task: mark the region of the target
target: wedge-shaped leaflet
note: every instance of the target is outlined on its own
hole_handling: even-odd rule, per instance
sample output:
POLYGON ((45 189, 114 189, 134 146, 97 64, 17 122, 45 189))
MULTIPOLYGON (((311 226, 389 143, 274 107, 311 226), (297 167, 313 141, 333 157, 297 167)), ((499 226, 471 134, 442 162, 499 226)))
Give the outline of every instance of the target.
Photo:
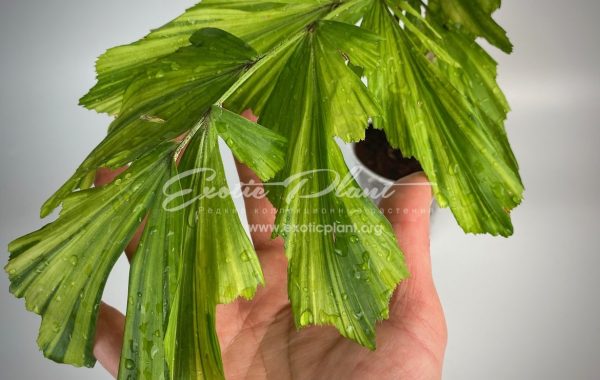
POLYGON ((451 83, 453 88, 459 92, 464 100, 472 106, 473 113, 477 115, 477 120, 489 127, 489 133, 495 136, 490 142, 495 143, 495 149, 501 152, 501 156, 505 158, 507 163, 518 177, 518 164, 510 146, 504 125, 510 107, 496 80, 497 73, 496 69, 497 64, 484 49, 463 34, 444 31, 442 27, 437 27, 443 37, 445 49, 461 63, 460 67, 452 67, 439 61, 439 69, 434 72, 442 81, 451 83))
POLYGON ((421 55, 421 61, 425 55, 436 64, 426 66, 443 82, 451 85, 452 89, 459 92, 462 98, 466 102, 465 107, 470 108, 480 121, 488 125, 491 134, 495 131, 496 137, 491 141, 496 143, 496 149, 501 150, 517 174, 518 166, 509 144, 504 127, 504 122, 510 108, 496 80, 497 74, 496 70, 497 64, 482 47, 465 34, 447 30, 441 23, 439 19, 430 13, 426 20, 421 17, 420 9, 411 8, 406 2, 401 2, 395 13, 403 22, 405 26, 405 32, 412 49, 421 55), (417 25, 426 26, 425 31, 420 31, 417 25), (401 14, 402 10, 406 10, 406 15, 401 14), (443 49, 438 45, 443 42, 443 49))
MULTIPOLYGON (((205 0, 188 10, 182 15, 133 44, 112 48, 99 58, 97 65, 98 83, 88 94, 81 99, 81 104, 91 109, 112 114, 120 113, 123 97, 133 78, 145 71, 145 66, 154 61, 171 54, 181 47, 188 45, 190 36, 199 29, 207 27, 222 29, 246 41, 258 51, 264 53, 284 38, 299 31, 307 25, 317 20, 339 5, 339 1, 320 1, 316 0, 294 1, 279 0, 269 1, 255 1, 205 0)), ((214 49, 211 53, 216 53, 219 49, 214 49)))
POLYGON ((98 307, 106 280, 112 267, 141 221, 169 167, 167 156, 173 148, 170 144, 160 146, 134 163, 110 185, 74 193, 65 200, 63 210, 56 221, 37 231, 13 241, 9 246, 11 257, 5 269, 9 275, 11 283, 10 290, 17 297, 25 299, 27 309, 41 315, 42 319, 38 343, 45 356, 55 361, 80 366, 93 366, 95 359, 92 353, 98 307))
MULTIPOLYGON (((236 153, 235 146, 244 142, 237 128, 248 128, 249 136, 258 136, 260 127, 249 122, 243 122, 240 117, 214 106, 191 140, 180 164, 180 179, 186 206, 183 210, 185 218, 183 264, 175 302, 170 318, 166 347, 173 379, 203 378, 208 379, 223 379, 223 371, 219 344, 215 329, 216 304, 230 302, 240 296, 248 299, 253 297, 258 285, 263 283, 262 271, 253 246, 243 228, 228 188, 218 144, 218 133, 222 131, 236 153)), ((254 152, 257 158, 254 169, 264 176, 280 169, 283 164, 283 153, 281 149, 268 152, 254 152)), ((282 141, 280 137, 275 137, 269 142, 270 131, 258 144, 268 145, 278 144, 282 141)), ((239 157, 248 157, 250 145, 237 150, 239 157)))
MULTIPOLYGON (((303 327, 312 324, 332 324, 345 336, 371 349, 375 349, 375 323, 388 317, 388 302, 397 283, 408 276, 405 263, 389 224, 370 200, 364 197, 362 190, 354 181, 335 142, 323 139, 323 144, 315 148, 327 153, 327 158, 323 155, 295 155, 286 172, 292 175, 306 174, 289 184, 292 189, 301 187, 296 195, 292 191, 284 193, 277 220, 280 235, 286 238, 286 252, 289 258, 288 289, 297 327, 303 327), (316 168, 320 168, 319 172, 310 173, 316 168)), ((325 127, 321 121, 310 125, 315 128, 325 127)), ((306 142, 298 142, 300 151, 306 149, 306 142)))
POLYGON ((285 153, 287 145, 285 138, 264 127, 250 121, 238 115, 220 107, 212 106, 211 120, 220 137, 223 138, 237 159, 248 166, 263 180, 269 180, 282 168, 285 160, 285 153))
POLYGON ((190 374, 201 374, 210 380, 222 376, 219 348, 214 329, 214 312, 217 304, 230 302, 239 296, 251 298, 257 287, 263 280, 259 264, 230 197, 218 147, 217 133, 229 144, 237 158, 248 165, 263 179, 271 178, 284 165, 285 139, 269 130, 217 106, 213 106, 193 132, 194 136, 181 143, 188 148, 178 153, 183 156, 179 171, 173 163, 170 176, 162 181, 161 194, 154 200, 145 230, 131 267, 126 329, 119 373, 119 379, 146 379, 169 378, 189 378, 190 374), (199 335, 190 336, 190 325, 192 330, 199 335))
POLYGON ((46 215, 59 205, 64 197, 79 186, 89 173, 101 166, 118 167, 134 160, 142 154, 164 141, 171 140, 194 127, 208 110, 256 59, 256 52, 245 43, 236 37, 221 30, 206 28, 195 32, 190 39, 191 45, 183 48, 170 55, 144 67, 144 72, 133 79, 124 97, 123 109, 120 115, 112 124, 108 135, 83 162, 74 174, 42 207, 42 216, 46 215))
POLYGON ((512 52, 513 46, 507 36, 506 31, 495 22, 491 16, 501 5, 501 0, 430 0, 429 5, 430 11, 439 15, 446 25, 454 29, 465 33, 473 38, 478 37, 483 37, 490 43, 495 46, 508 53, 512 52))
POLYGON ((468 232, 509 235, 513 232, 509 213, 521 200, 523 189, 512 153, 504 134, 501 117, 506 111, 502 97, 498 95, 492 101, 498 103, 497 120, 490 121, 488 105, 481 103, 488 99, 473 94, 475 87, 480 91, 492 90, 492 94, 496 94, 494 71, 484 56, 473 47, 460 51, 450 38, 449 53, 462 66, 450 68, 445 62, 430 57, 419 39, 419 35, 403 30, 389 8, 382 2, 376 2, 364 19, 362 27, 379 34, 385 40, 380 45, 380 54, 386 58, 386 64, 379 70, 366 70, 369 86, 383 107, 383 119, 376 120, 376 125, 383 128, 392 145, 399 148, 408 156, 414 156, 419 160, 432 183, 437 200, 442 207, 449 206, 463 229, 468 232), (474 87, 468 82, 472 79, 484 82, 474 87), (455 73, 458 79, 450 79, 448 73, 455 73), (480 63, 486 66, 477 68, 480 63))
MULTIPOLYGON (((127 380, 140 379, 152 380, 170 378, 165 355, 164 341, 169 313, 175 294, 181 262, 180 257, 183 244, 183 219, 181 211, 173 211, 181 205, 181 200, 177 199, 167 204, 168 196, 163 190, 162 184, 177 174, 173 163, 170 171, 165 171, 160 187, 151 207, 146 225, 137 250, 131 264, 128 294, 127 317, 119 370, 119 379, 127 380)), ((171 190, 177 192, 179 183, 176 179, 170 183, 171 190)))
POLYGON ((297 327, 319 324, 333 324, 343 335, 371 348, 375 345, 375 322, 387 316, 389 298, 397 283, 407 275, 404 261, 388 222, 364 195, 349 172, 334 138, 340 136, 350 141, 362 139, 369 117, 380 112, 365 86, 351 69, 345 65, 344 59, 375 69, 378 37, 350 25, 324 21, 314 25, 286 51, 280 52, 280 59, 285 59, 284 63, 261 69, 255 74, 268 79, 258 91, 248 85, 239 91, 257 95, 248 97, 255 102, 238 103, 259 110, 261 124, 289 138, 285 167, 275 178, 273 184, 284 182, 286 187, 269 186, 270 198, 279 209, 276 223, 277 233, 286 239, 286 255, 289 259, 289 293, 297 327))

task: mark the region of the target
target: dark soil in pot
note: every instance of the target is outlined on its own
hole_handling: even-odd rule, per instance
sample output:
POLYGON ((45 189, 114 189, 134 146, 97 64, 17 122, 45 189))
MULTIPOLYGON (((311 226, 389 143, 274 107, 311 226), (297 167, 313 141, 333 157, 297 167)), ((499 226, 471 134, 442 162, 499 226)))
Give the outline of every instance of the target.
POLYGON ((366 130, 366 137, 363 141, 356 143, 354 147, 356 155, 361 162, 372 171, 381 176, 389 179, 393 181, 422 170, 420 163, 415 158, 405 158, 400 150, 393 148, 388 142, 384 132, 371 127, 366 130))

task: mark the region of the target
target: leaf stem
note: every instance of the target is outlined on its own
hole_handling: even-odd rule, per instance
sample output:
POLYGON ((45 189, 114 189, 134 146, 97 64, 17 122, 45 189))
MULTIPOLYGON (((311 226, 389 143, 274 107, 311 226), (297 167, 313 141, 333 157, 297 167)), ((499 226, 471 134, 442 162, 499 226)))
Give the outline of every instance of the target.
POLYGON ((219 99, 215 104, 222 108, 222 104, 236 91, 260 68, 280 52, 284 50, 298 40, 305 34, 304 29, 293 36, 293 37, 283 42, 272 49, 268 52, 258 57, 244 73, 219 99))

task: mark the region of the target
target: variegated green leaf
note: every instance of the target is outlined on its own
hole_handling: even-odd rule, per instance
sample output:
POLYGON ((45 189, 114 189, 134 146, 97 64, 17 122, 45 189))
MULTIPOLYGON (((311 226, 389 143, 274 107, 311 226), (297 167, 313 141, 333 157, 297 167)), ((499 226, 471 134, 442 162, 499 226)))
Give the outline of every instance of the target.
POLYGON ((172 379, 202 378, 211 380, 224 378, 219 344, 215 328, 216 304, 230 302, 238 297, 252 298, 258 285, 264 283, 262 272, 254 248, 244 230, 232 199, 227 190, 227 184, 219 150, 215 120, 223 121, 222 110, 214 110, 204 121, 190 142, 183 156, 180 167, 181 186, 186 196, 185 221, 183 263, 175 304, 171 313, 166 343, 172 379))
POLYGON ((280 0, 268 1, 218 1, 203 1, 169 23, 151 33, 144 38, 132 44, 112 48, 99 58, 96 67, 98 75, 98 84, 85 96, 81 99, 81 104, 91 109, 112 114, 119 114, 124 94, 134 78, 145 71, 147 65, 160 58, 171 54, 181 47, 189 45, 190 36, 199 29, 208 27, 221 29, 237 36, 246 41, 258 51, 264 53, 283 39, 322 17, 340 4, 336 1, 321 1, 315 0, 293 1, 280 0))
POLYGON ((449 27, 472 37, 482 37, 495 46, 508 53, 512 52, 513 46, 508 37, 505 30, 496 23, 490 15, 501 6, 501 0, 429 0, 429 10, 434 13, 449 27))
POLYGON ((120 379, 145 379, 168 378, 191 378, 191 373, 209 379, 219 378, 222 372, 218 342, 214 328, 214 310, 217 303, 227 303, 240 296, 251 298, 262 279, 261 270, 251 244, 246 236, 228 191, 218 146, 217 133, 227 140, 239 160, 247 159, 257 172, 265 178, 280 170, 283 165, 285 139, 264 128, 214 105, 191 139, 181 144, 189 144, 183 155, 179 173, 173 166, 170 179, 163 180, 162 195, 155 199, 144 233, 132 264, 125 336, 119 374, 120 379), (190 335, 189 329, 195 331, 195 335, 190 335))
POLYGON ((134 160, 145 152, 164 141, 170 140, 193 128, 200 120, 210 107, 239 77, 255 59, 256 52, 245 43, 236 37, 223 31, 209 28, 198 31, 191 36, 192 45, 184 48, 145 67, 145 71, 134 78, 125 95, 122 113, 112 124, 108 135, 88 156, 73 175, 42 207, 41 215, 45 216, 58 206, 64 197, 78 187, 87 174, 94 171, 100 166, 118 167, 134 160))
POLYGON ((419 36, 402 29, 395 16, 383 2, 378 2, 364 18, 363 27, 379 34, 386 41, 380 44, 380 54, 388 59, 383 69, 367 71, 369 86, 384 107, 383 118, 376 119, 376 125, 383 128, 392 145, 400 148, 405 155, 417 157, 433 184, 436 197, 442 207, 449 206, 463 229, 468 232, 509 235, 513 232, 509 213, 521 200, 523 189, 513 156, 504 131, 502 123, 506 109, 497 109, 496 121, 489 118, 490 108, 482 102, 492 101, 503 108, 504 102, 495 85, 495 72, 486 56, 474 46, 457 44, 456 36, 444 36, 448 52, 462 67, 456 68, 428 56, 419 36), (473 86, 477 86, 480 94, 474 95, 473 86), (488 98, 479 97, 486 93, 488 98))
POLYGON ((131 268, 126 328, 119 379, 223 379, 224 373, 216 330, 216 304, 252 297, 263 280, 256 254, 242 226, 229 193, 218 144, 220 136, 238 158, 265 180, 272 180, 269 196, 278 210, 275 235, 284 236, 289 263, 288 288, 297 327, 323 323, 335 326, 343 335, 374 349, 376 322, 387 317, 389 297, 397 284, 409 274, 388 222, 362 192, 349 173, 335 140, 336 136, 348 142, 362 140, 369 119, 384 130, 391 143, 419 160, 433 183, 439 204, 450 207, 465 231, 507 235, 513 232, 509 213, 522 199, 523 188, 503 124, 509 107, 496 82, 496 63, 474 40, 481 36, 507 52, 513 48, 505 33, 491 18, 501 0, 432 0, 426 3, 416 0, 205 0, 136 43, 111 49, 97 62, 98 83, 81 101, 86 107, 117 116, 105 140, 90 154, 74 174, 42 207, 43 217, 62 203, 64 208, 57 221, 12 243, 8 270, 13 294, 25 298, 27 307, 43 316, 38 342, 47 357, 60 362, 90 366, 97 308, 103 287, 112 265, 145 215, 149 219, 131 268), (115 167, 131 165, 113 184, 89 190, 98 166, 115 167), (223 104, 236 113, 252 107, 264 128, 224 109, 223 104), (186 136, 176 149, 169 142, 186 136), (362 29, 351 25, 363 18, 362 29), (360 80, 365 74, 368 88, 360 80))
MULTIPOLYGON (((131 264, 129 284, 125 332, 119 370, 119 379, 126 380, 143 379, 150 380, 169 379, 169 375, 165 353, 164 342, 169 312, 175 297, 181 262, 180 257, 183 246, 183 234, 184 226, 183 212, 175 209, 181 206, 181 198, 176 198, 170 201, 169 196, 162 188, 169 178, 176 175, 176 166, 172 163, 171 171, 164 171, 157 194, 150 209, 147 222, 137 250, 131 264)), ((170 182, 170 191, 179 192, 179 182, 175 180, 170 182)))
POLYGON ((286 139, 268 129, 250 121, 238 115, 220 107, 213 106, 211 110, 211 120, 220 137, 223 138, 237 159, 248 166, 263 180, 270 180, 283 166, 285 158, 286 139))
POLYGON ((58 362, 91 367, 96 363, 92 351, 94 341, 97 312, 105 282, 112 267, 141 221, 153 199, 162 179, 168 170, 168 153, 172 152, 172 146, 166 145, 158 148, 135 163, 112 183, 103 187, 80 191, 67 198, 59 218, 38 231, 15 240, 8 246, 12 256, 5 268, 11 280, 11 291, 15 296, 24 298, 27 309, 41 315, 42 319, 38 343, 45 356, 58 362))
POLYGON ((350 141, 362 138, 369 119, 380 111, 361 81, 344 62, 344 57, 373 69, 377 68, 377 58, 367 56, 376 52, 379 39, 371 34, 349 25, 325 21, 318 23, 290 48, 291 52, 281 52, 287 59, 280 73, 264 71, 266 78, 276 80, 260 113, 260 123, 287 137, 289 141, 286 164, 281 173, 275 178, 275 182, 288 181, 286 188, 271 190, 270 197, 279 209, 276 223, 277 233, 286 239, 286 255, 289 259, 288 288, 296 325, 302 327, 312 324, 333 324, 343 335, 373 349, 375 345, 375 323, 387 316, 389 298, 397 283, 407 275, 406 266, 388 222, 362 192, 349 173, 334 137, 340 136, 350 141), (346 231, 335 231, 336 226, 346 227, 346 231), (339 42, 342 35, 349 38, 348 42, 339 42))

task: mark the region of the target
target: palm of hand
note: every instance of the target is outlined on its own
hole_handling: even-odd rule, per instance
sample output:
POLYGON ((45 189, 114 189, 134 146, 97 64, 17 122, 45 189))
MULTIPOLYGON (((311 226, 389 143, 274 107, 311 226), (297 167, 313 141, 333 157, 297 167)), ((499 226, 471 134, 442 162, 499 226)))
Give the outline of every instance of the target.
MULTIPOLYGON (((402 186, 392 196, 383 200, 381 208, 410 211, 387 215, 395 231, 411 272, 411 277, 397 288, 390 306, 390 318, 377 325, 377 351, 370 351, 343 337, 332 327, 312 327, 296 331, 287 294, 287 263, 281 239, 271 241, 269 233, 254 233, 252 238, 264 272, 266 286, 259 289, 252 301, 239 300, 227 305, 220 305, 217 310, 217 327, 227 379, 300 379, 440 379, 446 340, 446 329, 444 316, 431 275, 431 266, 429 252, 429 213, 419 211, 430 207, 432 190, 427 186, 402 186)), ((117 372, 123 333, 124 316, 104 304, 100 314, 94 351, 97 358, 114 376, 117 372)), ((265 210, 272 210, 272 205, 265 199, 246 199, 245 203, 249 224, 273 224, 274 213, 265 210)), ((239 164, 238 169, 242 183, 257 179, 248 168, 239 164)), ((421 173, 404 179, 414 184, 428 181, 421 173)), ((106 173, 100 176, 100 183, 109 181, 116 173, 106 173)), ((130 253, 137 243, 136 238, 130 245, 130 253)))
MULTIPOLYGON (((229 305, 220 305, 217 314, 217 329, 221 345, 227 379, 434 379, 440 377, 446 338, 445 320, 431 276, 428 238, 429 216, 427 212, 419 216, 389 215, 408 260, 413 276, 397 289, 390 306, 390 318, 377 326, 377 350, 372 352, 343 337, 332 327, 312 327, 296 331, 287 294, 287 263, 281 239, 272 241, 267 234, 256 234, 252 236, 265 275, 266 287, 260 288, 252 301, 239 300, 229 305)), ((383 202, 389 206, 419 209, 431 205, 430 188, 415 186, 404 189, 383 202)), ((245 203, 250 224, 270 224, 274 213, 263 210, 273 208, 267 200, 249 200, 245 203)), ((242 179, 253 178, 253 174, 240 165, 239 171, 242 179)), ((422 175, 410 179, 417 182, 427 181, 422 175)))
POLYGON ((380 323, 377 330, 379 348, 372 352, 343 337, 332 327, 312 327, 297 331, 294 325, 286 290, 286 261, 282 251, 273 248, 260 252, 261 259, 268 286, 259 290, 253 301, 238 301, 232 304, 220 306, 217 316, 219 337, 221 342, 227 378, 232 379, 438 379, 445 344, 443 315, 438 305, 423 303, 410 305, 406 293, 408 289, 404 286, 398 289, 391 314, 391 319, 380 323))

